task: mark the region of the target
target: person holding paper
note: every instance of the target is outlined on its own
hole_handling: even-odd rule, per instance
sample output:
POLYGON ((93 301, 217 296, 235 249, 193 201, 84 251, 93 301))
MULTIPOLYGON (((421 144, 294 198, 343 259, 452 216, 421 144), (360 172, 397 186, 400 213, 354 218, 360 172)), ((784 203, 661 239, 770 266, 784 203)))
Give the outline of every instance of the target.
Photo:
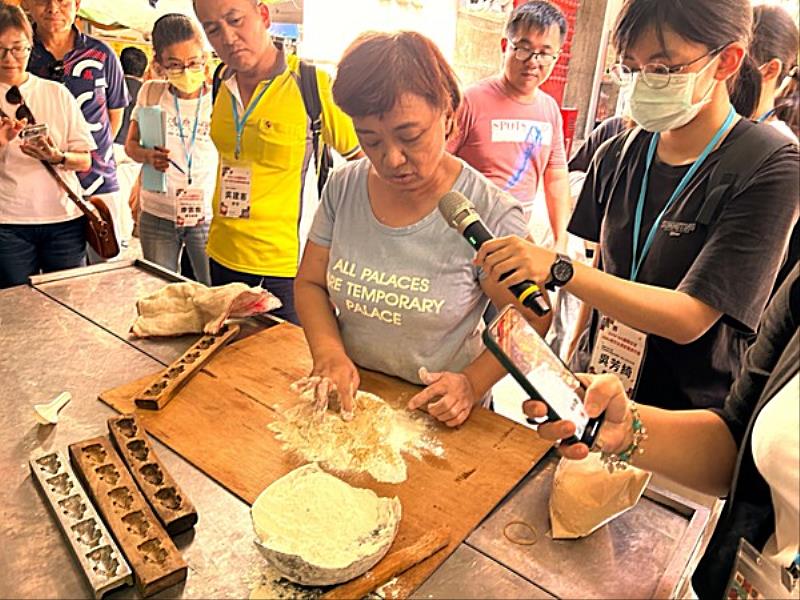
POLYGON ((135 160, 165 174, 166 191, 154 191, 143 184, 140 195, 142 210, 139 225, 139 232, 144 258, 178 273, 181 253, 186 250, 197 281, 210 285, 209 261, 206 251, 218 160, 218 155, 210 136, 212 101, 211 91, 205 82, 206 57, 200 32, 187 16, 168 13, 155 22, 152 34, 155 69, 167 76, 167 81, 150 80, 142 86, 132 117, 125 150, 135 160), (164 146, 147 149, 140 142, 143 132, 145 111, 156 112, 157 127, 161 126, 161 116, 165 117, 164 146))

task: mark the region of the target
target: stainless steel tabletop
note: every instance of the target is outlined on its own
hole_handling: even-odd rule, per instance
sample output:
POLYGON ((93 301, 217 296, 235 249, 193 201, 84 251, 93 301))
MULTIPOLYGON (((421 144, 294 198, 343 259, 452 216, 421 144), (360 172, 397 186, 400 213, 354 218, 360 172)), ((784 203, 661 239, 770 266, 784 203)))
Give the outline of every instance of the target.
MULTIPOLYGON (((135 314, 135 299, 173 280, 157 269, 133 262, 37 279, 35 286, 0 290, 0 377, 3 404, 0 427, 4 448, 0 463, 3 486, 0 490, 0 598, 87 598, 91 592, 30 475, 27 460, 34 450, 64 449, 68 444, 107 432, 105 420, 115 412, 96 399, 99 392, 154 372, 176 358, 197 338, 190 336, 164 341, 133 340, 127 333, 135 314), (59 425, 42 427, 34 421, 32 405, 52 398, 62 391, 71 391, 74 400, 61 411, 59 425)), ((588 596, 643 597, 656 590, 672 593, 686 576, 686 565, 696 558, 698 541, 709 511, 690 502, 644 502, 600 533, 580 542, 548 543, 527 547, 510 545, 499 532, 510 517, 526 519, 546 534, 546 497, 552 460, 542 462, 458 549, 415 593, 414 598, 539 598, 588 596), (619 580, 604 593, 595 594, 598 570, 605 559, 619 580)), ((194 531, 177 536, 176 542, 190 567, 188 581, 160 593, 161 597, 212 598, 247 598, 264 565, 253 544, 248 506, 159 442, 155 443, 161 459, 198 508, 199 522, 194 531)), ((248 320, 243 331, 251 333, 269 325, 265 322, 248 320)), ((136 597, 134 587, 112 592, 110 597, 136 597)), ((383 595, 392 597, 389 585, 383 595)))

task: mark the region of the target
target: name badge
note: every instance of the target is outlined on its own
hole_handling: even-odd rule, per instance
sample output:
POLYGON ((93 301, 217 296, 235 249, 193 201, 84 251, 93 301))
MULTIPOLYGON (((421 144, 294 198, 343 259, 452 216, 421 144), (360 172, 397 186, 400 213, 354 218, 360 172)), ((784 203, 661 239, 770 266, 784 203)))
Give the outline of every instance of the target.
POLYGON ((221 186, 219 206, 219 212, 222 217, 233 218, 250 219, 251 203, 252 170, 250 166, 238 164, 224 163, 221 168, 221 186))
POLYGON ((735 563, 723 598, 727 600, 756 600, 773 599, 778 600, 796 598, 798 593, 797 558, 793 565, 787 568, 781 567, 765 557, 742 537, 740 541, 735 563))
POLYGON ((204 191, 199 188, 187 188, 176 190, 177 205, 176 209, 176 226, 181 227, 193 227, 205 222, 205 204, 204 191))
POLYGON ((628 397, 633 398, 635 393, 641 367, 646 351, 646 334, 625 325, 607 316, 600 315, 599 324, 588 372, 597 374, 611 373, 617 376, 622 382, 628 397))

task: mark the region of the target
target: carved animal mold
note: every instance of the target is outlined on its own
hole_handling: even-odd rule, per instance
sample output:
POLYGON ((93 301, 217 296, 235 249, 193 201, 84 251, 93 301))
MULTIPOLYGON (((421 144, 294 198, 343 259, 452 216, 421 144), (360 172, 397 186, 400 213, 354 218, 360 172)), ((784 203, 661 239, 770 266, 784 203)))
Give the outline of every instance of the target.
POLYGON ((34 480, 38 482, 60 527, 80 565, 96 599, 101 598, 106 592, 124 585, 132 585, 133 579, 131 570, 73 472, 66 457, 60 452, 40 452, 31 456, 29 463, 34 480))
POLYGON ((108 426, 112 440, 153 510, 170 535, 174 536, 193 527, 199 519, 196 510, 185 494, 178 486, 159 459, 150 443, 143 426, 136 415, 124 415, 108 419, 108 426))
MULTIPOLYGON (((69 445, 69 453, 77 474, 85 486, 132 566, 141 596, 150 596, 185 579, 187 575, 187 566, 176 547, 148 505, 122 460, 107 437, 100 437, 69 445)), ((113 569, 113 558, 99 547, 92 551, 95 571, 100 573, 113 569)), ((79 539, 91 541, 97 534, 87 526, 75 531, 79 539)), ((71 504, 63 509, 80 513, 80 506, 71 504)))

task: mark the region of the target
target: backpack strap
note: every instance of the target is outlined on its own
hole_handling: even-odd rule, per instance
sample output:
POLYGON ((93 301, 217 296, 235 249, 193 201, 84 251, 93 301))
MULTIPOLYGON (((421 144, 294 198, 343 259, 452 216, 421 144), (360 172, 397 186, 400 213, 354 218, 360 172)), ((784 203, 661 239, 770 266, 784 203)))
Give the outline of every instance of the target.
POLYGON ((710 174, 707 186, 706 199, 697 219, 698 223, 707 224, 712 222, 723 199, 739 193, 771 157, 784 148, 794 145, 792 141, 769 125, 759 124, 750 124, 746 131, 736 138, 710 174))
POLYGON ((332 165, 332 159, 329 148, 321 141, 322 123, 322 104, 318 86, 316 67, 300 60, 299 67, 300 72, 299 85, 306 112, 310 122, 313 150, 315 159, 319 193, 320 196, 332 165))

